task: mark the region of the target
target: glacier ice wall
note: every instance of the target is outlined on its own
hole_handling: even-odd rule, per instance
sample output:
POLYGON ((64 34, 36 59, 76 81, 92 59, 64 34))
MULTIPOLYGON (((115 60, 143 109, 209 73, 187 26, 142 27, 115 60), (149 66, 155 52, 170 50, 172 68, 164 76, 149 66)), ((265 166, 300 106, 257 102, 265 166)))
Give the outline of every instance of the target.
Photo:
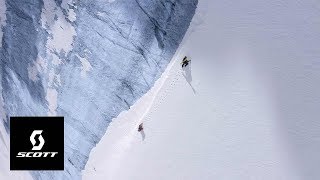
POLYGON ((34 116, 57 115, 65 117, 65 171, 32 171, 32 176, 36 179, 81 179, 81 171, 84 167, 90 151, 104 134, 110 121, 122 111, 127 109, 140 97, 149 90, 168 64, 184 35, 195 12, 197 0, 89 0, 85 1, 69 0, 21 0, 17 1, 5 0, 5 13, 0 13, 2 30, 1 34, 2 42, 0 48, 1 67, 0 72, 0 85, 1 95, 0 99, 1 121, 9 134, 9 116, 34 116))

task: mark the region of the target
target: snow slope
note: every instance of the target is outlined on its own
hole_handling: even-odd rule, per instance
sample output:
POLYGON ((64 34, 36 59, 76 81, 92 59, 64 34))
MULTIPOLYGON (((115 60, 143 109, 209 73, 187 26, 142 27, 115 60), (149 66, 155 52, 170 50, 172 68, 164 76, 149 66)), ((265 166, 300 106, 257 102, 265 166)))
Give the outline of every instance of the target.
POLYGON ((233 1, 201 0, 191 25, 178 51, 170 64, 155 86, 126 112, 121 113, 109 126, 105 135, 92 151, 83 174, 84 179, 144 180, 149 179, 183 180, 206 179, 319 179, 320 175, 318 168, 320 164, 318 153, 320 149, 320 133, 319 112, 320 98, 319 93, 320 67, 318 61, 320 57, 318 43, 320 39, 319 3, 313 0, 301 1, 259 1, 253 0, 233 1), (181 70, 180 62, 184 55, 191 57, 192 63, 188 68, 181 70), (144 133, 137 133, 137 127, 140 122, 144 123, 144 133))

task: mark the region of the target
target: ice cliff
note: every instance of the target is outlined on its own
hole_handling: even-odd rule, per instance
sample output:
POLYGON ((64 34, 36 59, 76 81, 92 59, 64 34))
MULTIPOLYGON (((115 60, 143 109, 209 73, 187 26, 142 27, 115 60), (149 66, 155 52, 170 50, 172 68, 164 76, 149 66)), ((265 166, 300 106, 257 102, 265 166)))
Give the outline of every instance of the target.
MULTIPOLYGON (((184 35, 195 12, 197 0, 88 0, 84 1, 68 0, 0 0, 0 24, 2 28, 0 35, 1 40, 0 49, 1 66, 0 73, 0 108, 1 122, 6 130, 0 134, 9 134, 9 116, 65 116, 65 171, 35 171, 31 172, 34 179, 80 179, 82 170, 86 163, 90 151, 100 139, 105 132, 110 121, 122 111, 127 109, 140 97, 149 90, 168 64, 184 35)), ((0 141, 5 141, 1 137, 0 141)))

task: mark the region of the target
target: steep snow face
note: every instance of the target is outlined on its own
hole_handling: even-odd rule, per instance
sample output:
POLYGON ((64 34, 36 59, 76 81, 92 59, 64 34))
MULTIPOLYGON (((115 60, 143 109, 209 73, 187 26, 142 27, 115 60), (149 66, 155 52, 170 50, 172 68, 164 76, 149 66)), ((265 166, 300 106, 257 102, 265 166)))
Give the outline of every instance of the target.
POLYGON ((32 172, 32 176, 36 179, 80 179, 80 171, 84 168, 90 151, 101 138, 112 118, 116 117, 121 111, 126 110, 138 99, 153 86, 154 82, 160 75, 171 59, 183 37, 195 12, 197 0, 170 1, 160 0, 117 0, 113 1, 97 0, 80 1, 68 0, 27 0, 15 1, 7 0, 0 10, 3 29, 1 48, 0 88, 2 97, 0 102, 1 120, 7 132, 0 133, 9 133, 9 116, 35 116, 54 115, 65 116, 65 170, 61 172, 32 172))

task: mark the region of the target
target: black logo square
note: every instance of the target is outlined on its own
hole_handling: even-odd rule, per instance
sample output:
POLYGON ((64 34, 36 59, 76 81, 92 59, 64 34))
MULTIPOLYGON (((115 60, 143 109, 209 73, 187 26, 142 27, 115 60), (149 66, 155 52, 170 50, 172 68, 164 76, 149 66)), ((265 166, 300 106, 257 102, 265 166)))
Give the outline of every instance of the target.
POLYGON ((10 170, 64 170, 64 117, 10 117, 10 170))

